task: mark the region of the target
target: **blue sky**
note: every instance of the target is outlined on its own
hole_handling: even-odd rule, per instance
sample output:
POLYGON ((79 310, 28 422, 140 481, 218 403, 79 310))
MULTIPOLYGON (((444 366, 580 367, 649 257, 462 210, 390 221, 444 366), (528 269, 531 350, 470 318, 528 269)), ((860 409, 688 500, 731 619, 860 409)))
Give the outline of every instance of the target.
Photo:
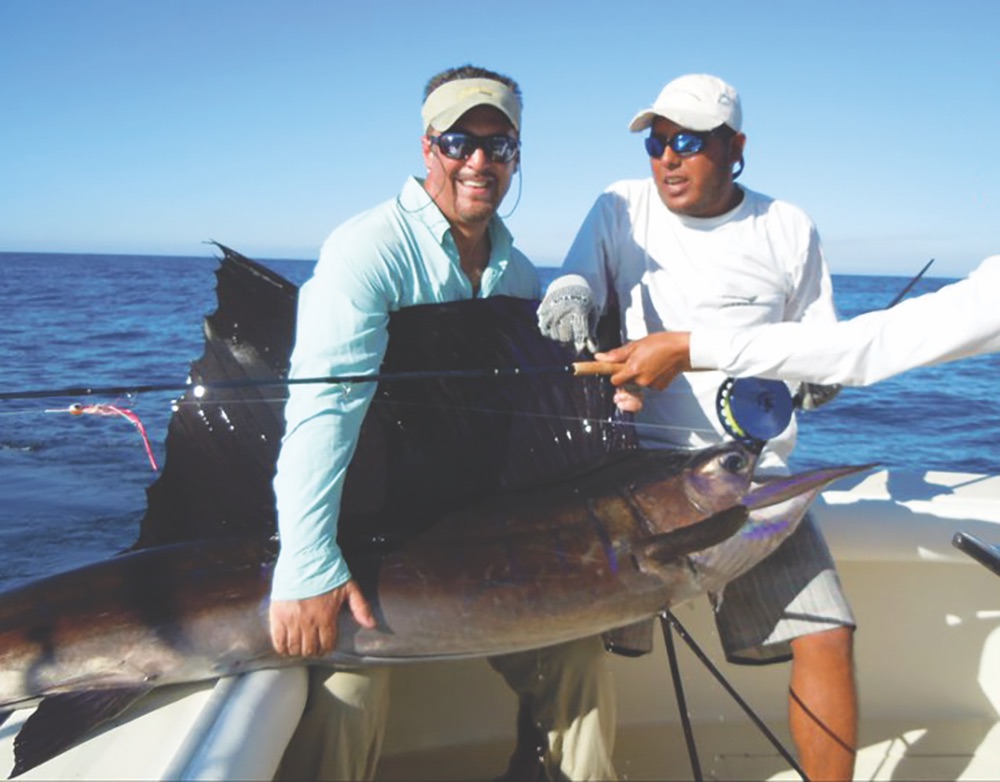
MULTIPOLYGON (((419 101, 428 76, 466 61, 510 74, 524 91, 523 192, 509 223, 519 245, 540 264, 557 265, 596 195, 613 180, 649 174, 640 136, 628 133, 627 123, 673 76, 710 71, 733 83, 742 95, 748 146, 744 185, 799 204, 816 219, 834 273, 910 274, 933 256, 937 276, 962 275, 987 255, 1000 252, 1000 173, 995 138, 1000 126, 1000 3, 992 0, 827 2, 633 2, 545 1, 457 2, 294 0, 0 0, 0 250, 208 255, 204 240, 216 239, 257 258, 313 258, 325 235, 346 217, 395 195, 407 175, 421 173, 419 101)), ((515 185, 502 212, 514 205, 515 185)))

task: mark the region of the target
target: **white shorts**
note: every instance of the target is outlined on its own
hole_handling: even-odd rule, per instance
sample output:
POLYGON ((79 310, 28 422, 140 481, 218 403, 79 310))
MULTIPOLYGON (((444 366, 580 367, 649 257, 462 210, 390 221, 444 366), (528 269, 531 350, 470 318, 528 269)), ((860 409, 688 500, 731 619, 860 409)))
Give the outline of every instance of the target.
POLYGON ((795 532, 771 555, 746 573, 728 584, 720 595, 712 596, 716 609, 716 621, 722 646, 728 660, 740 664, 764 664, 786 661, 791 657, 790 641, 801 636, 838 627, 855 627, 855 619, 840 583, 830 551, 811 514, 807 514, 795 532))

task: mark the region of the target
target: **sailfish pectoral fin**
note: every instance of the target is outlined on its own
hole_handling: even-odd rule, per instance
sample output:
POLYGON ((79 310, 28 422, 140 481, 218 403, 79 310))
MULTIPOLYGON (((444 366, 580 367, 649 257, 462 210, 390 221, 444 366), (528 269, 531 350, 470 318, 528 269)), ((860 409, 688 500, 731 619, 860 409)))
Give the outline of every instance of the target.
POLYGON ((41 701, 36 710, 25 722, 14 741, 15 764, 9 777, 13 778, 56 756, 76 743, 94 728, 118 716, 128 707, 153 689, 149 686, 74 692, 50 696, 41 701))
POLYGON ((744 525, 748 517, 748 509, 742 505, 736 505, 715 514, 699 522, 648 538, 637 547, 636 552, 639 558, 659 563, 667 562, 710 547, 719 544, 733 535, 744 525))

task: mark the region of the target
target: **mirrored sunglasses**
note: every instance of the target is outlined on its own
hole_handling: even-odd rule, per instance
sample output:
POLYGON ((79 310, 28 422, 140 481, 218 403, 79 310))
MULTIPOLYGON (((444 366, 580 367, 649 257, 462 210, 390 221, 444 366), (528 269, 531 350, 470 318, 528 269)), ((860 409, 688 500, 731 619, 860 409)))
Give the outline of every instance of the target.
POLYGON ((448 132, 435 136, 427 136, 428 140, 437 146, 446 157, 457 160, 464 160, 468 158, 478 149, 482 149, 491 162, 508 163, 514 159, 519 149, 519 140, 504 134, 481 136, 460 132, 448 132))
POLYGON ((651 133, 645 140, 645 146, 650 158, 661 158, 669 146, 676 154, 682 157, 690 156, 701 152, 708 139, 715 131, 700 132, 683 130, 668 138, 662 135, 651 133))

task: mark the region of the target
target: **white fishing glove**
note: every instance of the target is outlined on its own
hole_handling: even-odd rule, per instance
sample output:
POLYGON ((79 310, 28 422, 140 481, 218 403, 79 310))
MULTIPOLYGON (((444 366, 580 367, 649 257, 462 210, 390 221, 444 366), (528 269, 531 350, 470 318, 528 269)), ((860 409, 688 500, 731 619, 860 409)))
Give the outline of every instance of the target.
POLYGON ((597 314, 593 294, 587 280, 581 276, 571 274, 556 279, 549 286, 546 294, 537 311, 539 330, 546 337, 565 344, 572 344, 578 353, 588 349, 595 353, 598 347, 592 337, 593 328, 596 324, 597 314))

